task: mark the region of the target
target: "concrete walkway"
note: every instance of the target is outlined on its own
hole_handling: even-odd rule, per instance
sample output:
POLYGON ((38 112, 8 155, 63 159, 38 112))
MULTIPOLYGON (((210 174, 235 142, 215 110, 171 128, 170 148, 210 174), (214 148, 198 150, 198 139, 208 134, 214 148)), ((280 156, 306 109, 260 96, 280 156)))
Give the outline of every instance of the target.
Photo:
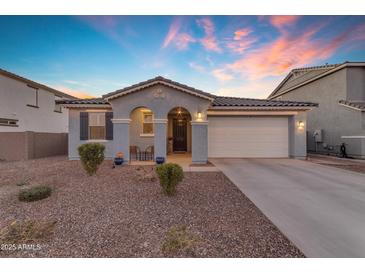
POLYGON ((365 257, 365 178, 364 174, 316 164, 305 161, 286 159, 212 159, 211 162, 229 177, 232 182, 261 209, 264 214, 308 257, 365 257))
POLYGON ((191 166, 191 154, 185 153, 181 153, 183 154, 172 154, 167 156, 167 162, 170 163, 176 163, 180 165, 183 169, 184 172, 216 172, 220 170, 214 166, 203 165, 199 166, 191 166))

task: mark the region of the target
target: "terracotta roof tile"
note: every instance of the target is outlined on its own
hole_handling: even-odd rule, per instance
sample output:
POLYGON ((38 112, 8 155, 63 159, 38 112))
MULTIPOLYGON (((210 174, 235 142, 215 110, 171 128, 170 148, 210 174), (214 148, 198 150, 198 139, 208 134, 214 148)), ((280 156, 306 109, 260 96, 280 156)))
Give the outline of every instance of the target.
POLYGON ((216 97, 212 104, 213 108, 216 107, 314 107, 318 106, 317 104, 308 102, 285 101, 259 99, 241 98, 235 97, 216 97))

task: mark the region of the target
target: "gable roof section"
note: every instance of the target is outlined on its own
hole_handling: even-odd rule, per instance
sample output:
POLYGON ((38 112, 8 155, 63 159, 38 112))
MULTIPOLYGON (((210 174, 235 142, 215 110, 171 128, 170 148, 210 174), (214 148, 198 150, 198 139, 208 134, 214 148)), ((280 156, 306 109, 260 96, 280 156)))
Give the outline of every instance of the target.
POLYGON ((158 84, 165 85, 187 93, 193 95, 212 101, 214 100, 215 96, 211 94, 180 83, 165 78, 161 76, 153 78, 122 89, 120 89, 102 96, 106 100, 108 101, 115 98, 126 95, 133 92, 138 91, 151 86, 158 84))
POLYGON ((335 65, 314 66, 316 67, 299 68, 293 69, 282 81, 269 96, 268 98, 272 98, 273 96, 278 94, 282 92, 281 91, 289 89, 316 77, 334 68, 340 64, 333 64, 335 65))
POLYGON ((293 69, 282 81, 274 90, 268 97, 268 99, 273 99, 281 95, 301 86, 321 78, 327 75, 337 71, 343 68, 353 66, 365 66, 365 62, 343 62, 345 63, 327 65, 310 67, 293 69))
POLYGON ((43 89, 52 93, 60 97, 63 97, 71 99, 76 99, 76 97, 70 95, 60 91, 47 86, 33 81, 23 77, 10 72, 2 69, 0 69, 0 74, 13 79, 24 83, 32 87, 40 89, 43 89))
POLYGON ((354 101, 340 100, 339 103, 340 104, 353 109, 361 111, 365 111, 365 101, 354 101))

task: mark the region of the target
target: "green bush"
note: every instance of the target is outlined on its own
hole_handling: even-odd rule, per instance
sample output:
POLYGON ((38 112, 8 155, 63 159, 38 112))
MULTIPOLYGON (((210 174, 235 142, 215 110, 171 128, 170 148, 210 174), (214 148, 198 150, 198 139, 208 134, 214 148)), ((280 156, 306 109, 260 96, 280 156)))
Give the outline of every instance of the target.
POLYGON ((49 197, 51 194, 52 190, 50 187, 46 186, 37 186, 29 189, 21 190, 19 193, 18 197, 20 201, 24 201, 29 202, 40 200, 49 197))
POLYGON ((195 246, 199 243, 198 237, 193 234, 188 232, 186 225, 180 225, 178 226, 174 226, 169 229, 166 234, 165 240, 162 244, 161 249, 163 253, 166 257, 182 256, 187 257, 195 257, 194 250, 195 246))
POLYGON ((176 191, 176 187, 179 182, 184 178, 184 176, 182 168, 178 164, 172 163, 168 163, 157 166, 156 171, 160 181, 160 185, 161 185, 165 194, 169 196, 174 195, 176 191))
POLYGON ((99 165, 103 162, 104 158, 104 154, 105 146, 101 144, 97 143, 87 143, 89 144, 84 144, 78 147, 78 150, 82 164, 88 175, 90 175, 90 176, 95 174, 97 170, 99 165))

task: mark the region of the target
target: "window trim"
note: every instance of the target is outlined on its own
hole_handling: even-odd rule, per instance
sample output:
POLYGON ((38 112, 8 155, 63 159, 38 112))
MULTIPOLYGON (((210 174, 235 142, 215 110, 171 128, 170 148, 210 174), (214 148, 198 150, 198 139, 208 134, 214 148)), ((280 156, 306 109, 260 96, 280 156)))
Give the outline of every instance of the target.
POLYGON ((154 133, 155 127, 154 129, 154 124, 153 119, 154 121, 154 115, 152 111, 148 110, 142 110, 142 126, 141 130, 140 137, 154 137, 154 133), (152 124, 152 133, 144 133, 144 124, 152 124), (150 122, 145 122, 145 115, 151 115, 152 117, 152 121, 150 122))
POLYGON ((28 87, 34 89, 36 93, 36 103, 35 105, 31 104, 26 104, 26 106, 35 108, 39 108, 39 102, 38 98, 39 100, 38 96, 39 98, 38 92, 39 94, 39 89, 28 84, 27 85, 28 87))
POLYGON ((0 122, 0 126, 16 127, 20 127, 19 126, 17 122, 20 120, 8 118, 0 118, 1 119, 7 120, 8 122, 7 124, 5 123, 0 122), (16 124, 9 124, 9 122, 16 122, 16 124))
POLYGON ((106 138, 106 123, 104 122, 104 126, 94 126, 90 125, 90 114, 103 114, 104 118, 104 120, 105 122, 105 118, 106 112, 89 112, 89 116, 88 131, 88 137, 87 141, 93 142, 100 141, 109 141, 106 138), (103 139, 92 139, 91 137, 91 133, 90 128, 92 127, 104 127, 104 134, 103 139))
POLYGON ((57 113, 63 113, 62 110, 62 106, 61 105, 57 105, 56 103, 57 98, 60 99, 62 99, 62 97, 55 95, 55 103, 54 101, 55 105, 54 112, 57 113), (60 106, 60 110, 56 110, 56 107, 59 106, 60 106))

